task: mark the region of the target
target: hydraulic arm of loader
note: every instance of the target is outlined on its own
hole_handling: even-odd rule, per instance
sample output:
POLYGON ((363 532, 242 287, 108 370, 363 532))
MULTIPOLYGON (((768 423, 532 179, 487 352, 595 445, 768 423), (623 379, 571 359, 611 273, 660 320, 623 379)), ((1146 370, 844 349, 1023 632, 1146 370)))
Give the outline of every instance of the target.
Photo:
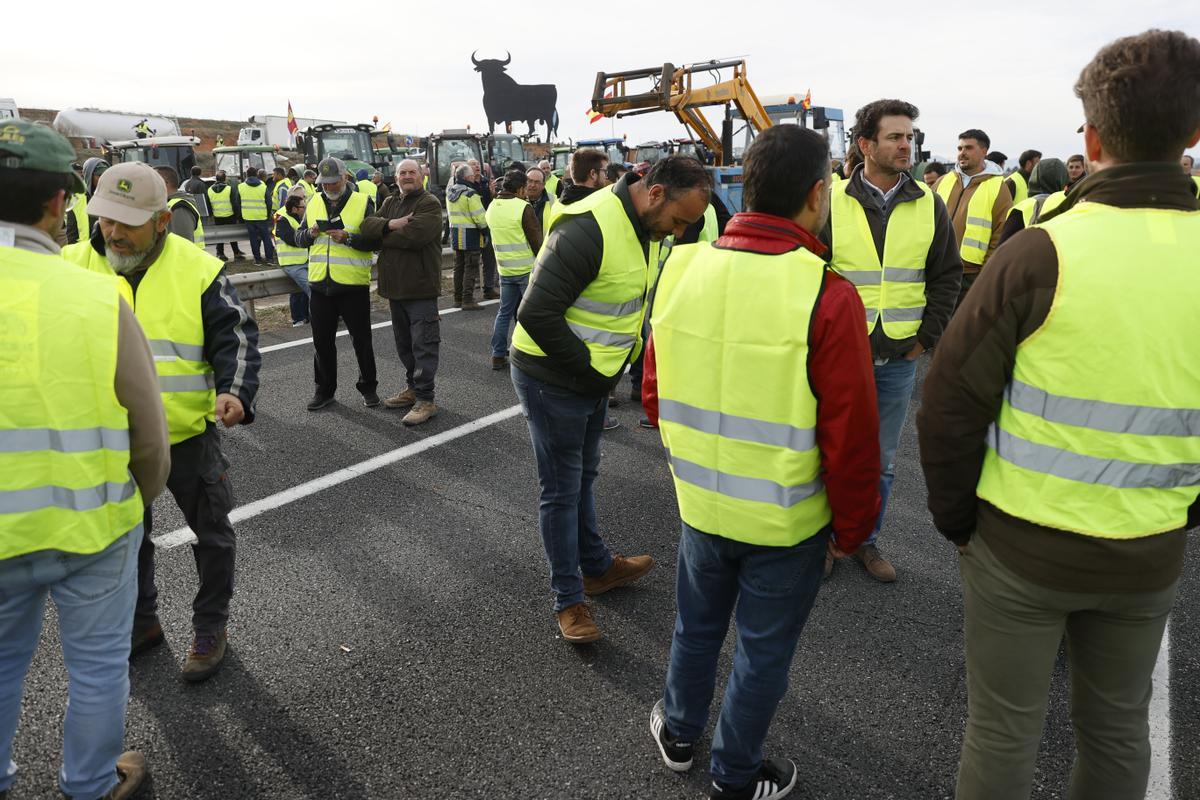
POLYGON ((710 123, 701 110, 704 106, 723 105, 728 110, 731 104, 737 108, 743 117, 758 133, 771 126, 772 122, 745 76, 746 66, 743 60, 705 62, 677 67, 667 62, 660 67, 597 74, 592 101, 593 110, 606 116, 625 116, 656 111, 672 111, 718 159, 718 166, 730 160, 728 137, 723 135, 710 123), (710 74, 719 78, 712 86, 693 87, 693 76, 697 74, 710 74), (732 69, 732 76, 725 80, 719 80, 723 69, 732 69), (638 81, 650 80, 649 87, 638 87, 638 81))

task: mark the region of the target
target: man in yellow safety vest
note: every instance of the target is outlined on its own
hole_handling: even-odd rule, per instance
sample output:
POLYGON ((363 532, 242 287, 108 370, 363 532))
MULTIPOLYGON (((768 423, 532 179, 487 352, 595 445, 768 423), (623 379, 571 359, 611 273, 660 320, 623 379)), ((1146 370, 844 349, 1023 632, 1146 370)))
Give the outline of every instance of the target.
POLYGON ((937 529, 958 547, 963 599, 968 712, 957 782, 958 798, 1030 798, 1051 680, 1065 634, 1076 748, 1070 798, 1143 798, 1151 770, 1149 711, 1157 658, 1184 564, 1187 529, 1200 523, 1200 378, 1197 368, 1200 220, 1193 184, 1179 169, 1180 154, 1200 140, 1200 41, 1180 31, 1154 30, 1110 42, 1084 67, 1074 87, 1082 101, 1088 173, 1057 210, 1004 244, 981 275, 937 350, 917 420, 930 509, 937 529))

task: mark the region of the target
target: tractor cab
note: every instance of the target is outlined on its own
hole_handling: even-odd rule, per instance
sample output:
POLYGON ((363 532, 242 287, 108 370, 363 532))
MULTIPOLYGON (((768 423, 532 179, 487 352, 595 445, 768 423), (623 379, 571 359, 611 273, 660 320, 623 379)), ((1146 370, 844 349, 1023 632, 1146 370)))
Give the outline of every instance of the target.
POLYGON ((274 168, 283 166, 281 158, 274 147, 265 145, 234 145, 236 146, 218 147, 213 149, 215 171, 224 171, 233 183, 245 175, 247 169, 252 167, 261 172, 271 172, 274 168))
POLYGON ((551 148, 550 159, 552 173, 557 177, 562 178, 568 168, 571 155, 576 148, 573 146, 560 146, 551 148))
POLYGON ((624 138, 603 138, 592 140, 581 140, 576 143, 579 150, 595 150, 605 153, 610 163, 621 164, 626 161, 624 138))
POLYGON ((183 182, 190 174, 191 168, 196 165, 195 148, 201 141, 196 137, 190 136, 162 136, 112 142, 106 148, 105 157, 112 164, 140 161, 148 164, 152 167, 167 166, 173 167, 183 182))
POLYGON ((637 164, 647 163, 652 164, 672 154, 674 150, 674 142, 649 141, 639 144, 636 148, 634 152, 633 162, 637 164))
POLYGON ((316 167, 323 158, 334 157, 343 161, 349 174, 353 175, 360 169, 374 170, 373 162, 375 157, 371 138, 375 128, 370 124, 347 125, 323 124, 311 127, 305 131, 296 134, 296 147, 304 156, 305 162, 312 167, 316 167))
POLYGON ((487 137, 487 161, 492 167, 494 175, 503 175, 511 166, 515 162, 519 161, 524 162, 524 147, 521 137, 511 134, 492 134, 487 137))

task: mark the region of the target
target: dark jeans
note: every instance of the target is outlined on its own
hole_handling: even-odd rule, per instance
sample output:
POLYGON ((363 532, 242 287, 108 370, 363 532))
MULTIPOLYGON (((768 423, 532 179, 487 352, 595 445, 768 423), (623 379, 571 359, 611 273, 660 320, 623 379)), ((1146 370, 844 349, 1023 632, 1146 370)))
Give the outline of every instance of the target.
POLYGON ((696 742, 704 732, 715 687, 717 662, 731 616, 736 613, 736 650, 711 748, 712 779, 730 788, 740 788, 757 777, 763 760, 762 745, 772 719, 788 685, 788 673, 799 637, 818 593, 829 534, 828 528, 792 547, 770 547, 754 545, 703 533, 683 523, 678 555, 677 580, 677 615, 664 694, 665 715, 669 731, 684 742, 696 742))
POLYGON ((496 358, 504 357, 508 354, 509 338, 509 330, 515 319, 517 309, 527 288, 530 275, 526 274, 521 276, 500 276, 500 301, 497 315, 495 320, 491 344, 492 356, 496 358))
POLYGON ((598 577, 612 565, 612 556, 598 532, 593 493, 600 460, 600 441, 607 409, 607 396, 589 397, 539 381, 513 366, 511 370, 512 380, 529 427, 539 478, 539 527, 551 574, 551 589, 555 596, 554 611, 585 601, 581 574, 598 577))
MULTIPOLYGON (((218 431, 213 423, 208 423, 205 432, 171 446, 171 467, 167 485, 186 521, 198 540, 192 547, 199 578, 199 589, 194 599, 192 623, 195 631, 216 633, 224 630, 229 614, 229 603, 234 591, 235 533, 228 516, 235 503, 232 487, 226 473, 229 462, 221 451, 218 431)), ((138 553, 138 595, 134 619, 144 623, 155 618, 157 610, 157 592, 154 576, 154 545, 152 541, 152 512, 147 506, 144 521, 145 534, 138 553)))
POLYGON ((899 357, 888 360, 887 364, 873 366, 880 422, 881 478, 880 484, 881 508, 874 529, 865 544, 875 544, 881 529, 895 476, 894 459, 901 437, 914 386, 917 361, 899 357))
POLYGON ((453 274, 453 283, 454 301, 456 305, 462 302, 471 302, 474 298, 474 293, 479 277, 480 254, 479 250, 455 250, 455 264, 453 274))
POLYGON ((440 333, 440 319, 436 299, 389 301, 393 331, 398 355, 405 368, 407 387, 412 388, 418 400, 433 401, 439 353, 440 333))
POLYGON ((337 363, 336 336, 339 317, 345 322, 357 357, 359 372, 356 387, 360 393, 374 392, 377 388, 376 369, 370 323, 370 296, 366 286, 330 296, 314 289, 310 296, 310 315, 315 353, 314 358, 314 377, 318 394, 324 397, 333 397, 337 387, 337 363))
POLYGON ((259 220, 257 221, 247 221, 246 225, 249 236, 251 248, 255 262, 261 260, 260 249, 268 260, 275 258, 275 251, 272 239, 271 220, 259 220))
POLYGON ((498 274, 496 256, 492 245, 490 242, 482 249, 482 283, 485 291, 491 291, 496 289, 498 274))
MULTIPOLYGON (((214 217, 214 224, 220 226, 237 225, 237 217, 232 217, 218 218, 214 217)), ((232 251, 235 256, 240 257, 243 255, 239 248, 238 242, 231 242, 232 251)), ((224 257, 224 243, 216 244, 216 252, 219 257, 224 257)))

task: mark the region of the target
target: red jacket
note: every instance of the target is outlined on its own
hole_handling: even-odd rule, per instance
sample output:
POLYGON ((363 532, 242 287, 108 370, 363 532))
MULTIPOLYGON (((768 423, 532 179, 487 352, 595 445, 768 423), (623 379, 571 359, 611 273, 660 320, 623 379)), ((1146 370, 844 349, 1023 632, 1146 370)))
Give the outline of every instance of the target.
MULTIPOLYGON (((853 553, 872 531, 880 510, 879 482, 880 478, 879 422, 870 346, 865 325, 865 309, 853 284, 827 270, 810 329, 808 371, 809 384, 818 402, 816 427, 817 443, 821 454, 822 476, 833 515, 832 524, 838 548, 853 553)), ((820 256, 827 248, 815 236, 782 217, 750 212, 735 214, 714 246, 775 256, 803 247, 820 256)), ((642 392, 644 410, 655 427, 658 422, 658 402, 652 334, 645 355, 642 392)))

